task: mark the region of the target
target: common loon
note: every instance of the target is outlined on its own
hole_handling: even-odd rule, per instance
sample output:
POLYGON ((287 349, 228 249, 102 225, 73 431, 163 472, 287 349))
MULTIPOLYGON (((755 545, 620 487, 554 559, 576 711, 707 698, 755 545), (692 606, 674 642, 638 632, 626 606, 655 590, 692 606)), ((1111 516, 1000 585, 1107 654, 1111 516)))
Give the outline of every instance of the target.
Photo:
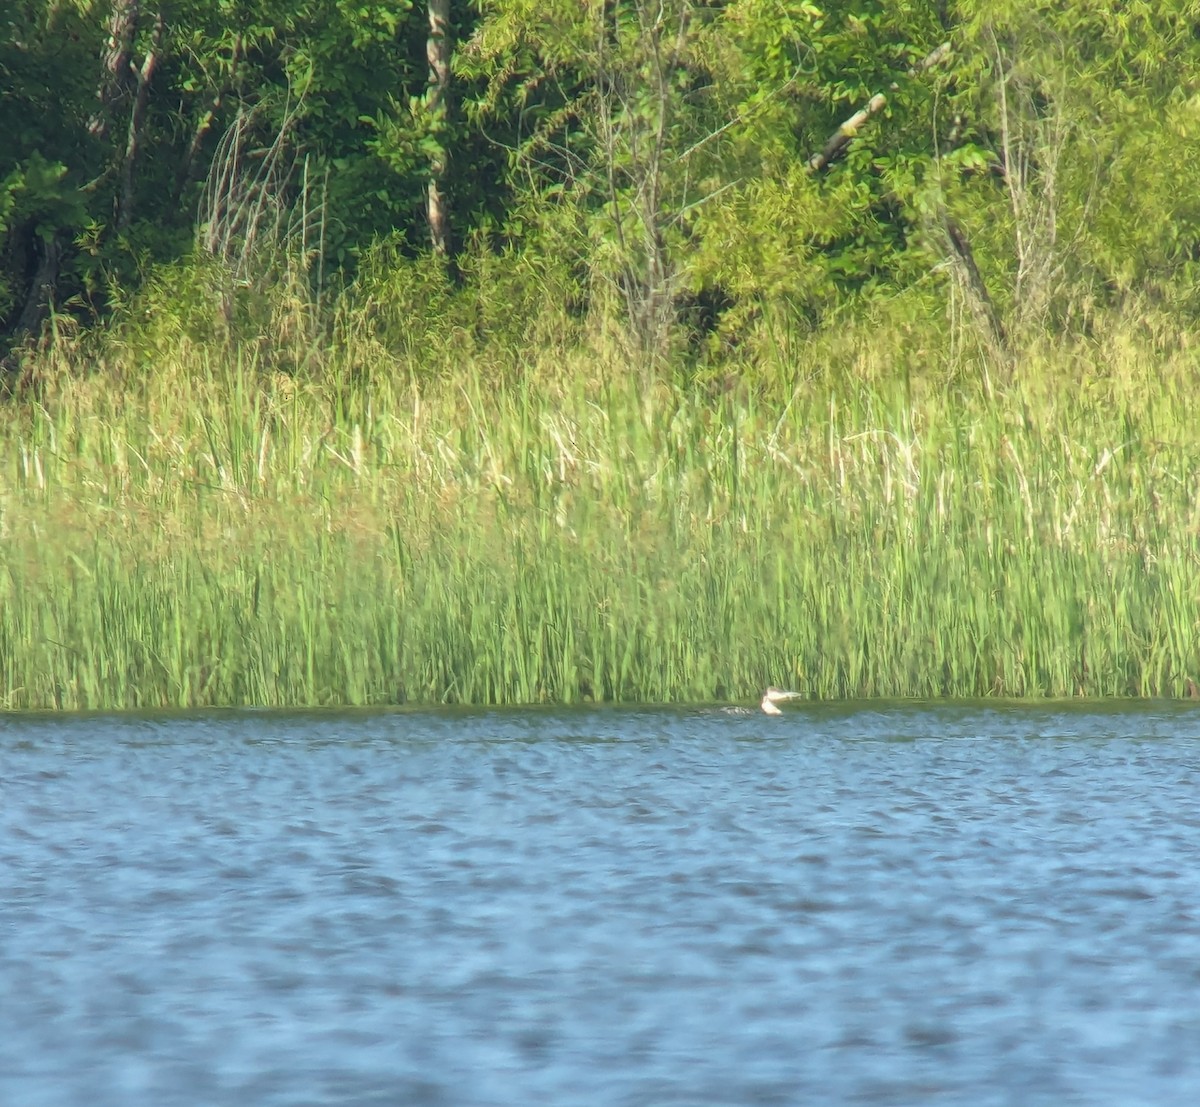
POLYGON ((761 704, 762 711, 769 715, 783 715, 779 705, 785 703, 796 701, 804 699, 803 693, 770 687, 765 690, 761 704))

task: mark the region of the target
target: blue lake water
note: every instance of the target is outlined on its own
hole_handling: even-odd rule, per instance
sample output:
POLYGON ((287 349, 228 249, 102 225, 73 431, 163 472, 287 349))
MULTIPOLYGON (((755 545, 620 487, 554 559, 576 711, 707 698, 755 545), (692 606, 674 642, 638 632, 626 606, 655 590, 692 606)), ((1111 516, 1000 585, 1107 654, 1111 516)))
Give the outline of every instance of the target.
POLYGON ((377 1104, 514 1105, 885 1104, 1194 1104, 1200 1101, 1200 711, 1184 706, 808 706, 777 720, 755 711, 642 709, 354 713, 237 712, 179 716, 0 716, 0 1104, 24 1107, 377 1104))

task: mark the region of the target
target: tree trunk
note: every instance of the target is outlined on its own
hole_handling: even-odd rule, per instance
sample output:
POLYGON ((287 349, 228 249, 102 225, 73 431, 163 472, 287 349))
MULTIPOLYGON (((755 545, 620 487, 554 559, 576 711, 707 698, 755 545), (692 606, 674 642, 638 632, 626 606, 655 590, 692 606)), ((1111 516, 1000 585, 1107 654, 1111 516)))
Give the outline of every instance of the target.
POLYGON ((49 315, 54 296, 63 250, 62 236, 57 233, 48 238, 35 234, 32 239, 39 254, 37 265, 27 297, 14 329, 14 338, 18 341, 27 336, 37 337, 49 315))
POLYGON ((130 95, 135 83, 132 61, 132 48, 139 16, 139 0, 113 0, 109 26, 109 38, 103 59, 102 74, 97 93, 99 107, 88 122, 88 130, 94 136, 101 139, 107 137, 111 119, 118 104, 130 95))
POLYGON ((959 224, 951 216, 945 215, 945 231, 966 286, 969 292, 971 308, 993 348, 998 351, 1006 349, 1007 339, 1005 329, 977 265, 968 239, 959 224))
POLYGON ((431 120, 431 128, 437 141, 437 152, 431 157, 429 182, 427 187, 426 208, 432 250, 436 255, 445 256, 448 252, 449 224, 445 197, 442 191, 447 165, 447 159, 443 133, 445 124, 450 77, 451 44, 449 30, 450 0, 428 0, 429 35, 427 41, 427 58, 429 66, 428 88, 426 101, 431 120))
POLYGON ((139 152, 140 140, 151 79, 159 61, 162 37, 165 29, 161 13, 156 18, 151 44, 140 68, 136 73, 136 90, 128 124, 126 148, 122 165, 121 184, 116 203, 115 225, 118 232, 126 231, 132 220, 134 171, 139 152))
POLYGON ((234 37, 228 82, 216 88, 208 108, 197 123, 188 146, 177 170, 172 196, 173 202, 178 202, 193 178, 193 168, 202 146, 217 120, 223 106, 226 93, 237 88, 239 71, 243 49, 243 37, 239 34, 234 37))

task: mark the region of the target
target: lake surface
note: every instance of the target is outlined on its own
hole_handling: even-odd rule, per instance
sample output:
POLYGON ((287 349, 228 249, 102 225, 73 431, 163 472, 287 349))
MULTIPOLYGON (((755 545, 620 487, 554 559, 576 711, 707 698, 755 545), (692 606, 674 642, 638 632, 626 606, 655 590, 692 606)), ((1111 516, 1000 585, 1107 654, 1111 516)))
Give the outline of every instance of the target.
POLYGON ((807 706, 780 719, 722 708, 292 714, 240 712, 179 716, 0 716, 0 1103, 24 1107, 375 1104, 515 1105, 884 1104, 1192 1105, 1200 1101, 1200 711, 1170 704, 1111 709, 1068 706, 807 706))

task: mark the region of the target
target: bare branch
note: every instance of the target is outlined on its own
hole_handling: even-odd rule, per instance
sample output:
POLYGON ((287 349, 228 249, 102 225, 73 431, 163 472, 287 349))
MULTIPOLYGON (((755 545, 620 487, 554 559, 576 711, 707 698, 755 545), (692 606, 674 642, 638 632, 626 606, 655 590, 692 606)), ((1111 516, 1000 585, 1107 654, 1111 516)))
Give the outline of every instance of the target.
MULTIPOLYGON (((815 173, 822 171, 849 146, 862 126, 886 106, 887 100, 885 94, 877 93, 871 97, 867 105, 842 123, 826 143, 820 152, 810 157, 807 164, 810 172, 815 173)), ((907 71, 909 76, 916 76, 929 70, 948 58, 951 52, 951 44, 945 41, 907 71)), ((893 82, 890 89, 894 90, 899 86, 893 82)))
POLYGON ((874 95, 865 107, 857 112, 841 124, 828 141, 821 152, 812 156, 807 163, 811 173, 819 172, 828 166, 851 142, 858 132, 859 128, 873 116, 883 109, 887 102, 886 97, 880 93, 874 95))

